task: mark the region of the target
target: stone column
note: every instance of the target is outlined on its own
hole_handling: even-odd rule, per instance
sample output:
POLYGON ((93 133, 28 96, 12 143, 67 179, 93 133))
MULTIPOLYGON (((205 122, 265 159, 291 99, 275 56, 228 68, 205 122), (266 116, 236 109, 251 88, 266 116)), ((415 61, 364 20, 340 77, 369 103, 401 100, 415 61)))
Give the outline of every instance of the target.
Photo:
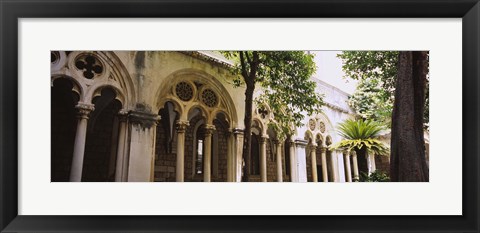
POLYGON ((277 141, 275 142, 276 148, 276 158, 277 176, 277 182, 283 182, 283 178, 282 163, 282 145, 281 141, 277 141))
POLYGON ((150 182, 154 180, 154 166, 156 139, 156 130, 157 122, 161 119, 158 115, 143 111, 129 111, 129 131, 130 137, 128 165, 128 171, 127 180, 130 182, 150 182))
POLYGON ((375 172, 376 170, 375 155, 376 154, 372 153, 368 156, 370 157, 371 165, 371 172, 375 172))
POLYGON ((115 174, 115 182, 119 182, 123 181, 122 177, 123 177, 124 168, 125 146, 126 139, 127 117, 127 113, 125 110, 121 110, 118 114, 119 124, 118 136, 117 149, 116 163, 115 174))
POLYGON ((335 164, 336 162, 337 173, 336 171, 337 182, 346 182, 345 171, 345 163, 343 155, 344 151, 342 150, 335 150, 336 157, 335 164))
POLYGON ((304 140, 297 140, 295 141, 296 147, 295 149, 296 153, 296 168, 297 174, 296 174, 298 183, 299 182, 307 182, 307 178, 306 159, 306 147, 308 142, 304 140))
POLYGON ((358 164, 356 151, 353 150, 351 153, 352 155, 353 171, 353 180, 356 182, 358 182, 359 178, 359 175, 358 164))
POLYGON ((177 136, 177 147, 176 168, 176 182, 183 182, 184 180, 184 160, 185 154, 184 156, 185 144, 185 132, 188 126, 189 126, 189 122, 187 121, 180 121, 180 120, 176 122, 177 136))
POLYGON ((215 131, 215 126, 213 125, 206 125, 205 128, 205 145, 204 143, 205 148, 205 152, 203 164, 204 166, 203 172, 204 176, 204 182, 210 182, 211 180, 211 166, 212 146, 212 136, 214 129, 215 131))
POLYGON ((228 132, 225 136, 227 137, 227 182, 233 182, 234 180, 234 172, 233 174, 234 166, 234 151, 233 147, 234 141, 234 137, 231 129, 230 128, 228 132))
POLYGON ((373 172, 375 171, 374 166, 374 162, 372 158, 372 155, 374 154, 370 154, 368 150, 365 150, 365 155, 367 162, 368 175, 369 175, 373 172))
POLYGON ((79 103, 74 107, 78 110, 77 116, 78 118, 76 134, 75 138, 73 155, 70 174, 70 182, 81 182, 83 166, 84 155, 86 139, 88 119, 88 115, 94 110, 94 105, 90 104, 83 103, 79 103))
POLYGON ((323 147, 321 149, 321 156, 322 166, 322 170, 323 182, 328 182, 328 174, 326 153, 326 149, 327 148, 323 147))
POLYGON ((291 182, 295 182, 299 180, 297 180, 296 171, 296 159, 294 141, 292 140, 290 140, 289 148, 290 150, 290 159, 289 163, 290 169, 290 180, 291 182))
POLYGON ((244 133, 242 129, 235 129, 233 130, 234 140, 234 149, 233 147, 234 155, 234 176, 235 182, 241 182, 242 171, 242 167, 243 147, 244 133))
POLYGON ((261 136, 260 139, 260 168, 261 182, 267 182, 267 167, 266 150, 266 142, 267 138, 265 136, 261 136))
POLYGON ((330 153, 330 162, 332 177, 333 182, 337 182, 338 181, 338 177, 337 175, 338 169, 336 161, 336 155, 334 151, 330 150, 329 149, 330 153))
POLYGON ((318 182, 317 169, 316 152, 316 146, 314 143, 311 147, 311 152, 310 150, 311 158, 311 164, 312 178, 313 182, 318 182))
POLYGON ((344 157, 345 169, 346 182, 352 182, 351 170, 350 161, 350 150, 346 150, 344 153, 344 157))

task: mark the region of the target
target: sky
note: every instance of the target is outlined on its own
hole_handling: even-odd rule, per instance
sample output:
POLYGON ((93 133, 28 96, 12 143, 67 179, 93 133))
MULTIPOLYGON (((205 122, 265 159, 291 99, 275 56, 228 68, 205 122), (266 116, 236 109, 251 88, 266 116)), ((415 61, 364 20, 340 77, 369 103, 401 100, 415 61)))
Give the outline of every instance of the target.
POLYGON ((341 53, 341 51, 312 51, 315 55, 315 62, 317 65, 317 71, 314 76, 319 79, 338 88, 346 93, 351 94, 355 91, 357 81, 349 78, 343 78, 344 74, 342 67, 342 60, 336 57, 337 54, 341 53))

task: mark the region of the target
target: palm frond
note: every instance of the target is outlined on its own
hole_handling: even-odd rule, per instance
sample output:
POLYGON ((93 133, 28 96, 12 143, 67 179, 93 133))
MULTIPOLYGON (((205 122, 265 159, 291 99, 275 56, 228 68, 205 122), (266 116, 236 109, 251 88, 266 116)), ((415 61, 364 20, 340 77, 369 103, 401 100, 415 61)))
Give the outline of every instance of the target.
POLYGON ((381 124, 370 120, 351 120, 349 119, 338 125, 338 134, 345 139, 330 147, 332 149, 344 149, 348 150, 357 149, 361 149, 365 146, 368 150, 373 152, 377 154, 388 154, 388 147, 376 138, 380 135, 379 134, 384 128, 381 124))

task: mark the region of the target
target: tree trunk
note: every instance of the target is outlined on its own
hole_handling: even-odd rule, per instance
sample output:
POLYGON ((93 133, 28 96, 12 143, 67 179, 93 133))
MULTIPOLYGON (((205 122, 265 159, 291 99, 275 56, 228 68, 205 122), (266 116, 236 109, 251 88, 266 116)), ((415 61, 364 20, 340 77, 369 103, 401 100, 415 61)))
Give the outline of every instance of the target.
POLYGON ((251 128, 252 122, 253 100, 253 94, 255 85, 247 82, 247 87, 245 93, 245 116, 244 121, 245 127, 244 136, 243 157, 245 162, 245 166, 243 168, 243 172, 242 181, 247 182, 251 173, 251 128))
POLYGON ((426 76, 428 72, 428 52, 400 52, 396 84, 394 108, 392 118, 390 168, 390 175, 391 181, 404 182, 425 182, 429 181, 429 174, 428 167, 426 163, 424 138, 423 131, 423 116, 425 101, 425 90, 426 76))
POLYGON ((359 172, 360 174, 364 173, 368 174, 368 169, 366 155, 366 147, 362 147, 361 149, 355 149, 356 151, 357 157, 357 161, 359 172))

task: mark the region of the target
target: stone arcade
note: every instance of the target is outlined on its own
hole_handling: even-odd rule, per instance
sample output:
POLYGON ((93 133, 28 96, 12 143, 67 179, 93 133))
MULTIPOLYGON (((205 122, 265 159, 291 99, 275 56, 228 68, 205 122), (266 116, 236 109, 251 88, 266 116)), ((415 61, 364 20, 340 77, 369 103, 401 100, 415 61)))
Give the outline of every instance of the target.
MULTIPOLYGON (((175 52, 119 51, 111 52, 55 51, 51 53, 52 131, 52 150, 51 173, 52 181, 100 181, 147 182, 152 181, 185 182, 240 182, 242 166, 251 166, 250 181, 265 182, 349 182, 359 175, 356 153, 329 150, 328 146, 341 140, 334 128, 338 123, 354 115, 346 103, 348 94, 322 81, 320 77, 312 77, 317 83, 318 92, 325 94, 326 105, 321 113, 305 117, 303 127, 296 129, 296 134, 286 138, 279 138, 268 123, 273 120, 274 113, 268 107, 254 108, 252 128, 252 164, 244 164, 242 159, 244 119, 244 87, 234 87, 232 74, 227 69, 232 63, 214 52, 175 52)), ((370 169, 375 169, 375 159, 367 159, 370 169)), ((256 95, 262 91, 258 87, 256 95)))

